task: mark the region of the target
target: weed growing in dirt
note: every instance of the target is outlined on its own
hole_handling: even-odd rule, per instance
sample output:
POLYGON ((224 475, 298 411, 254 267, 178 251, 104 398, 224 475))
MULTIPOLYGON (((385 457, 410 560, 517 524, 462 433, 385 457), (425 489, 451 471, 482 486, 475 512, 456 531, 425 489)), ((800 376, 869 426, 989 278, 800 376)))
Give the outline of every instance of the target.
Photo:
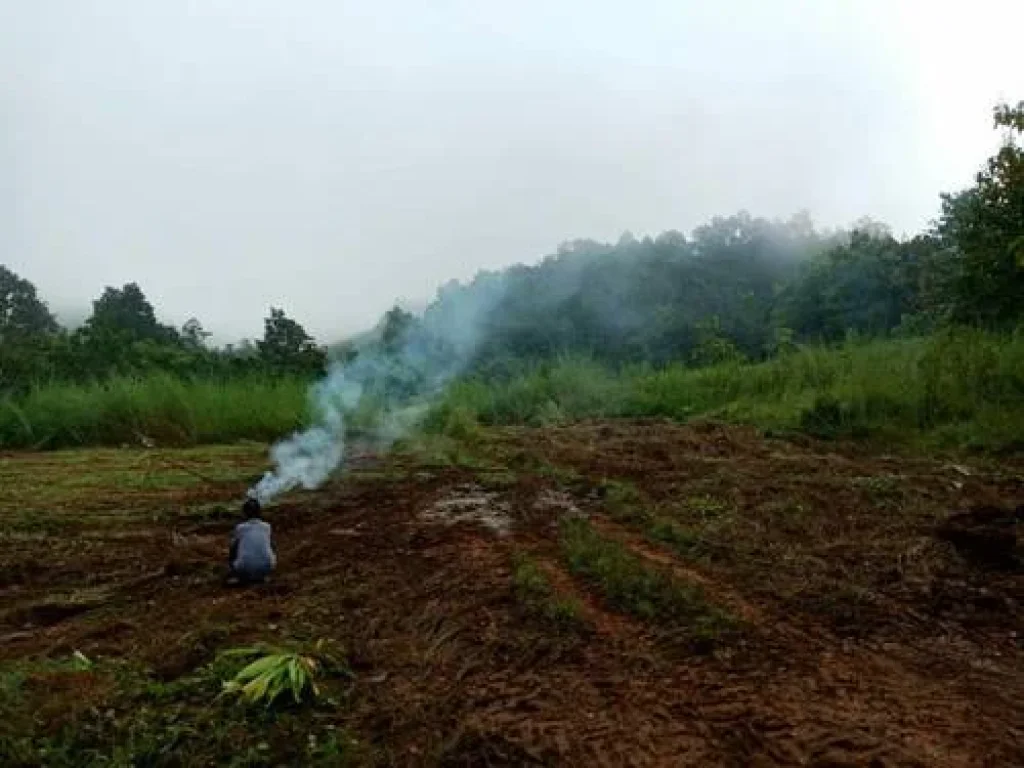
POLYGON ((647 527, 646 532, 649 539, 655 542, 667 545, 681 556, 687 559, 699 558, 702 553, 702 544, 701 537, 691 529, 683 527, 671 520, 664 518, 657 518, 647 527))
POLYGON ((93 662, 80 652, 76 651, 66 658, 31 661, 8 662, 0 666, 0 713, 3 713, 5 708, 21 701, 26 681, 31 677, 42 680, 68 673, 86 672, 93 668, 93 662))
POLYGON ((732 625, 732 620, 722 611, 708 602, 699 587, 681 582, 664 571, 652 566, 618 542, 604 538, 585 520, 571 519, 561 523, 561 546, 570 569, 598 587, 603 593, 611 606, 644 619, 667 624, 687 624, 694 636, 704 639, 713 638, 732 625))
POLYGON ((600 491, 604 498, 605 506, 613 519, 619 522, 645 524, 650 521, 650 513, 644 508, 641 494, 636 485, 628 481, 607 479, 600 485, 600 491))
POLYGON ((99 661, 91 659, 76 651, 69 655, 55 658, 30 658, 0 663, 0 765, 90 765, 96 762, 74 747, 72 734, 80 725, 89 723, 98 715, 97 706, 114 686, 116 679, 124 674, 122 662, 107 660, 99 661))
POLYGON ((296 653, 269 653, 263 656, 258 649, 246 648, 227 652, 247 656, 258 655, 257 659, 239 671, 233 679, 224 684, 224 693, 228 695, 234 694, 247 703, 271 705, 286 693, 291 694, 295 703, 300 703, 306 698, 314 698, 320 693, 313 679, 319 673, 319 662, 314 658, 296 653))
POLYGON ((514 592, 518 600, 530 613, 559 626, 569 628, 578 627, 583 623, 581 603, 573 597, 560 596, 553 588, 548 578, 536 561, 526 555, 520 555, 515 558, 512 579, 514 592))
POLYGON ((359 742, 350 734, 345 731, 336 729, 332 726, 328 726, 325 733, 320 736, 314 733, 307 736, 307 765, 341 768, 345 766, 361 764, 365 756, 359 742))
POLYGON ((21 509, 4 518, 4 530, 0 538, 13 538, 17 536, 37 536, 41 537, 54 536, 67 531, 76 522, 40 514, 36 510, 28 509, 21 509))
POLYGON ((577 485, 583 481, 583 476, 576 470, 570 467, 562 466, 543 461, 538 464, 535 470, 537 474, 542 477, 550 479, 561 485, 566 486, 577 485))
POLYGON ((9 666, 4 668, 0 668, 0 711, 15 703, 20 699, 22 687, 25 679, 25 672, 18 666, 9 666))
POLYGON ((475 412, 472 408, 461 405, 455 405, 450 408, 439 408, 429 411, 425 420, 423 427, 428 433, 445 436, 455 440, 471 442, 479 438, 481 434, 481 428, 475 412))
POLYGON ((396 441, 391 450, 396 454, 411 457, 419 464, 427 467, 440 468, 458 467, 473 470, 493 470, 499 468, 485 456, 482 443, 460 441, 446 435, 438 435, 427 433, 418 433, 396 441))
POLYGON ((641 501, 640 491, 634 483, 628 481, 616 480, 606 480, 603 485, 608 503, 615 507, 629 507, 638 505, 641 501))
POLYGON ((718 519, 725 515, 730 509, 730 505, 726 502, 709 495, 701 495, 688 498, 686 504, 687 508, 704 520, 718 519))
POLYGON ((519 479, 515 472, 507 471, 497 470, 495 471, 486 471, 482 472, 477 475, 477 480, 480 485, 488 489, 495 490, 505 490, 516 485, 519 479))
POLYGON ((903 499, 904 495, 899 478, 889 475, 871 476, 854 478, 853 484, 867 492, 874 502, 881 506, 895 506, 903 499))
POLYGON ((627 481, 604 481, 605 506, 612 519, 640 530, 653 542, 666 545, 682 557, 692 560, 705 556, 708 549, 702 533, 706 525, 716 526, 725 520, 730 507, 727 503, 707 495, 690 497, 686 502, 685 509, 689 517, 698 517, 700 531, 673 520, 670 510, 666 515, 666 506, 658 507, 655 512, 648 509, 637 486, 627 481))
POLYGON ((256 646, 225 651, 221 655, 226 658, 254 659, 236 673, 232 679, 224 683, 223 693, 228 696, 236 696, 246 704, 262 704, 268 707, 289 694, 295 704, 318 697, 319 693, 315 680, 325 666, 344 669, 337 656, 332 653, 324 641, 319 641, 309 652, 256 646))

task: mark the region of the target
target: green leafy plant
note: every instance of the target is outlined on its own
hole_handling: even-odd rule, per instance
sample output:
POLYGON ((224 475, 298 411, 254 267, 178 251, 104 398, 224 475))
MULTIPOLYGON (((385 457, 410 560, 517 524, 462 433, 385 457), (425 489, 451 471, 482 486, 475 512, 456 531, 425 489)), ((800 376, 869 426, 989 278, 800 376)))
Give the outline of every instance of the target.
POLYGON ((253 659, 229 680, 224 682, 222 695, 235 696, 246 704, 263 704, 268 707, 287 695, 297 704, 317 698, 320 692, 315 680, 327 667, 338 667, 337 658, 327 650, 325 640, 317 642, 311 652, 257 646, 232 649, 224 652, 221 657, 253 659))

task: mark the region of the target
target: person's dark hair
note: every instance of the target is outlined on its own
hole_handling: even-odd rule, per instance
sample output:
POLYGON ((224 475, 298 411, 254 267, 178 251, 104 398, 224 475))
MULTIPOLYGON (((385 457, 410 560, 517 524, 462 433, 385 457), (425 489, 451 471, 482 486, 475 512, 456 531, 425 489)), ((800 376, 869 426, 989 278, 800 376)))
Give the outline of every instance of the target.
POLYGON ((248 498, 243 505, 243 512, 247 518, 259 517, 261 512, 261 506, 258 500, 254 498, 248 498))

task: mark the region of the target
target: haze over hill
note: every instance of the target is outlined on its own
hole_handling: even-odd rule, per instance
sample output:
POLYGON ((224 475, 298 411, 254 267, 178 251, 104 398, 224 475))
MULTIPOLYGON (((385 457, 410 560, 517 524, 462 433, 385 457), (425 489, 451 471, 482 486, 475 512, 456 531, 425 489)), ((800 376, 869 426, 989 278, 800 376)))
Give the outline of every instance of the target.
POLYGON ((560 242, 583 236, 614 242, 625 229, 641 235, 691 228, 715 215, 746 209, 771 219, 807 208, 820 226, 846 225, 865 214, 890 223, 897 233, 916 231, 937 213, 936 191, 962 188, 996 141, 988 120, 991 104, 1015 97, 1024 85, 1015 37, 1024 21, 1018 2, 978 2, 949 9, 922 3, 654 2, 607 7, 581 3, 520 3, 500 9, 455 3, 437 5, 426 19, 409 3, 354 3, 182 3, 82 2, 6 3, 0 11, 0 112, 0 258, 32 282, 65 317, 81 314, 105 286, 137 281, 173 325, 197 315, 221 342, 259 334, 268 305, 283 305, 324 342, 370 327, 397 296, 423 303, 445 281, 551 253, 560 242))

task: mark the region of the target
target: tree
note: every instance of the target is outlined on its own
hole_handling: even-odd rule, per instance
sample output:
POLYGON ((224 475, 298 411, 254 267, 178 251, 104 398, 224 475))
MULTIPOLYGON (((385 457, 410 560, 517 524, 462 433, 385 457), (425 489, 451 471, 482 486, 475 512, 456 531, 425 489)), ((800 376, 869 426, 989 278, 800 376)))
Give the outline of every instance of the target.
POLYGON ((207 339, 212 335, 204 329, 199 319, 192 317, 181 328, 180 336, 185 345, 194 349, 203 349, 207 339))
POLYGON ((52 373, 52 352, 60 327, 44 303, 37 296, 36 289, 32 283, 0 264, 0 391, 28 388, 33 381, 49 377, 52 373))
POLYGON ((264 338, 256 343, 261 358, 268 367, 275 371, 307 375, 323 374, 326 362, 326 352, 317 346, 312 338, 298 322, 286 316, 284 310, 271 307, 269 316, 264 321, 265 327, 264 338))
POLYGON ((843 338, 850 329, 871 334, 885 333, 899 326, 904 318, 922 312, 922 271, 936 245, 920 238, 902 244, 874 225, 867 231, 854 231, 848 244, 835 247, 805 267, 801 275, 782 292, 776 310, 776 319, 782 327, 792 328, 800 337, 835 341, 843 338))
POLYGON ((668 230, 658 235, 654 241, 656 245, 668 248, 680 249, 685 247, 687 243, 685 235, 677 230, 668 230))
POLYGON ((962 192, 943 196, 938 233, 948 247, 951 260, 948 290, 950 294, 952 320, 992 326, 1005 326, 1019 322, 1024 316, 1024 169, 1024 148, 1017 143, 1018 136, 1024 133, 1024 100, 1015 106, 999 105, 994 109, 994 126, 1005 129, 1003 145, 976 176, 976 185, 962 192))
POLYGON ((176 330, 157 321, 154 309, 137 283, 128 283, 121 288, 107 287, 93 303, 93 312, 82 327, 72 335, 68 355, 74 378, 93 378, 116 374, 138 373, 154 368, 162 368, 183 373, 188 367, 189 356, 183 356, 184 345, 176 330))
POLYGON ((3 265, 0 265, 0 345, 27 340, 32 338, 56 333, 59 327, 56 320, 49 311, 45 303, 38 298, 35 286, 27 280, 20 277, 3 265))
POLYGON ((393 353, 399 350, 415 320, 413 315, 396 304, 392 309, 385 313, 382 334, 382 341, 386 351, 393 353))
POLYGON ((697 342, 690 354, 690 362, 697 366, 706 366, 729 362, 736 362, 744 360, 744 356, 732 340, 722 332, 720 319, 715 315, 710 318, 700 321, 695 325, 695 329, 697 342))
POLYGON ((157 321, 153 307, 147 299, 137 283, 129 283, 120 288, 107 287, 99 298, 93 302, 93 312, 86 322, 85 327, 88 334, 98 336, 115 335, 130 341, 150 340, 164 342, 176 340, 177 334, 173 328, 161 324, 157 321))

